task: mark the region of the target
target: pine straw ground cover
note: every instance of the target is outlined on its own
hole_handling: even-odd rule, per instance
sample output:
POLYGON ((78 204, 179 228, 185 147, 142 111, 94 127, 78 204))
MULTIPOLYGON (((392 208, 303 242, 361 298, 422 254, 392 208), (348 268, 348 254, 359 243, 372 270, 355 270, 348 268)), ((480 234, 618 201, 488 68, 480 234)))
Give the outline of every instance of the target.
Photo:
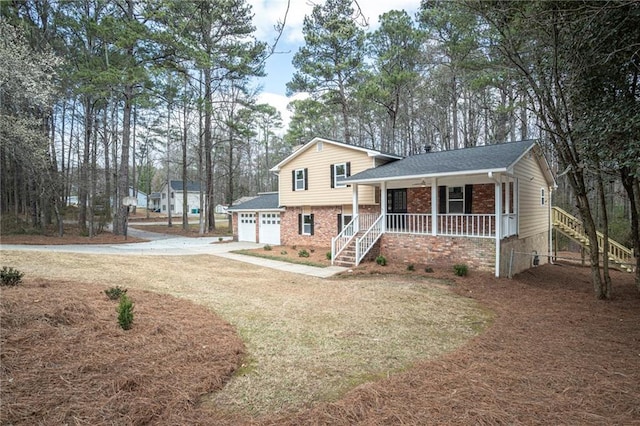
POLYGON ((127 292, 134 301, 134 327, 126 332, 118 326, 116 309, 118 302, 109 300, 99 286, 72 282, 27 279, 20 286, 0 289, 1 365, 0 374, 2 408, 0 412, 0 424, 144 424, 158 421, 179 423, 202 394, 221 389, 242 360, 244 348, 234 329, 207 309, 184 300, 136 290, 127 292))
MULTIPOLYGON (((179 264, 164 258, 162 271, 169 276, 144 285, 154 290, 193 298, 197 291, 197 301, 232 319, 244 337, 251 362, 241 369, 240 382, 236 377, 211 399, 192 410, 180 413, 181 417, 158 420, 158 424, 368 424, 640 424, 640 297, 634 287, 632 274, 614 273, 614 300, 607 302, 594 300, 589 281, 589 269, 573 266, 544 265, 509 280, 473 272, 466 278, 449 278, 450 286, 445 288, 405 272, 402 276, 383 272, 406 271, 406 266, 398 265, 382 270, 371 268, 331 280, 315 282, 280 273, 242 265, 235 274, 236 281, 226 281, 228 262, 211 269, 201 264, 188 263, 183 266, 197 276, 219 270, 203 284, 196 278, 187 284, 169 272, 179 264), (327 402, 311 401, 293 412, 271 409, 252 414, 251 410, 227 411, 224 399, 236 399, 240 407, 253 404, 260 395, 242 384, 243 377, 276 399, 283 397, 269 387, 278 382, 289 385, 284 374, 298 370, 328 376, 335 367, 330 358, 319 358, 315 365, 326 369, 318 371, 309 370, 312 365, 292 356, 285 346, 261 347, 261 331, 303 347, 305 339, 290 339, 282 327, 303 310, 316 310, 316 320, 323 321, 320 313, 329 308, 328 300, 336 296, 335 305, 348 305, 344 310, 329 310, 330 317, 370 304, 377 296, 388 304, 395 303, 387 289, 406 289, 395 294, 409 299, 434 287, 443 304, 448 303, 448 289, 494 312, 493 321, 481 334, 445 354, 434 356, 414 349, 416 361, 403 363, 404 368, 369 377, 350 391, 327 402), (242 309, 228 302, 234 292, 245 301, 242 309), (247 394, 235 393, 234 386, 240 386, 247 394), (306 304, 295 304, 296 299, 305 300, 306 304)), ((69 258, 61 255, 1 252, 3 260, 31 275, 46 274, 58 279, 94 259, 87 257, 69 258)), ((119 260, 116 267, 107 267, 104 275, 85 269, 82 279, 106 281, 123 278, 127 263, 119 260)), ((360 325, 341 337, 357 339, 359 333, 367 332, 366 324, 360 325)), ((315 345, 316 352, 301 354, 313 358, 322 354, 315 345)), ((436 276, 449 277, 451 271, 436 271, 436 276)), ((383 320, 390 310, 369 318, 383 320)), ((294 386, 292 397, 307 390, 294 386)), ((378 302, 369 310, 388 309, 378 302)), ((386 346, 378 346, 377 351, 387 355, 386 346)), ((396 328, 397 323, 387 322, 384 328, 396 328)), ((343 325, 333 323, 333 331, 347 326, 343 325)), ((437 304, 426 309, 438 309, 437 304)))

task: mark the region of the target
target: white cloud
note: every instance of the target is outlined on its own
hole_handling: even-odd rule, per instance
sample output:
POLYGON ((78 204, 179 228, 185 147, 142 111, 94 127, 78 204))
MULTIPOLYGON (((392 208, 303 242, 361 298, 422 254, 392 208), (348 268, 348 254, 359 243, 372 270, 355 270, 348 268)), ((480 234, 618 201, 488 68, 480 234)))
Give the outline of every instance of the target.
POLYGON ((285 133, 291 120, 292 112, 287 110, 287 106, 291 101, 296 100, 304 99, 308 98, 308 94, 304 93, 300 93, 290 97, 275 93, 263 92, 258 95, 258 103, 262 103, 271 105, 280 111, 283 121, 283 128, 281 134, 285 133))

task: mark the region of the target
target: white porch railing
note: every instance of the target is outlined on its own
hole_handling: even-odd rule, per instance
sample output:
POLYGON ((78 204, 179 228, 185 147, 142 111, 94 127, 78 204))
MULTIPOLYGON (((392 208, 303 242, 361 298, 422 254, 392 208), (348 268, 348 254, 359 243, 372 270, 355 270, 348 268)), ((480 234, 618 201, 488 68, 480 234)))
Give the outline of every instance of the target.
MULTIPOLYGON (((439 214, 437 217, 437 235, 456 236, 481 237, 490 238, 495 237, 495 218, 493 214, 439 214)), ((386 216, 387 232, 395 233, 416 234, 432 234, 433 228, 432 214, 418 214, 388 213, 386 216)), ((508 230, 510 236, 515 233, 516 224, 515 215, 503 215, 506 216, 513 216, 514 220, 508 219, 503 219, 503 223, 509 223, 509 228, 503 232, 503 236, 508 230)))
POLYGON ((355 266, 359 265, 361 261, 367 253, 380 237, 383 232, 383 226, 384 215, 380 215, 376 219, 362 236, 356 239, 356 253, 355 266))
POLYGON ((348 245, 358 232, 359 215, 354 215, 349 223, 343 227, 342 231, 335 237, 332 238, 331 245, 331 259, 332 265, 336 258, 348 245))

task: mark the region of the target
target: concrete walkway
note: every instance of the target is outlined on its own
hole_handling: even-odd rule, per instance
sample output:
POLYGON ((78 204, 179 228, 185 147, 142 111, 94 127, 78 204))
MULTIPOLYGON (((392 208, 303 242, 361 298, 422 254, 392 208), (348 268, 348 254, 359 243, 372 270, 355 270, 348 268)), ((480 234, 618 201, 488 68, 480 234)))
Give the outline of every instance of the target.
POLYGON ((277 270, 322 278, 326 278, 346 270, 346 268, 334 266, 324 268, 279 261, 234 253, 230 251, 260 248, 263 244, 230 241, 230 237, 225 238, 226 242, 219 242, 219 237, 206 237, 192 238, 156 233, 129 228, 128 235, 149 240, 141 243, 71 245, 20 245, 0 244, 0 250, 41 251, 92 254, 127 255, 145 255, 182 256, 204 254, 208 254, 277 270))

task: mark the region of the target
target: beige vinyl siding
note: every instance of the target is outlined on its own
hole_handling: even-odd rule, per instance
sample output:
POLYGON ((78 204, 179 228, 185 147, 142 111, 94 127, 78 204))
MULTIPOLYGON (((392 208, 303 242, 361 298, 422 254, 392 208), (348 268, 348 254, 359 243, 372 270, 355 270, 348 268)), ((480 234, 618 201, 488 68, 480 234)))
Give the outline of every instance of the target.
POLYGON ((514 168, 514 173, 518 177, 519 195, 519 237, 524 238, 539 234, 548 230, 548 217, 550 198, 549 188, 537 159, 533 151, 532 151, 518 162, 514 168), (541 205, 541 188, 545 189, 545 205, 541 205))
MULTIPOLYGON (((373 166, 372 158, 368 156, 366 152, 335 145, 324 141, 322 150, 318 151, 316 145, 308 147, 304 152, 281 168, 279 175, 279 183, 280 205, 287 206, 320 206, 350 204, 352 200, 352 187, 331 188, 331 178, 330 165, 349 162, 351 175, 361 172, 373 166), (308 190, 292 191, 292 170, 308 169, 308 190)), ((359 193, 359 204, 374 204, 374 187, 361 185, 358 189, 359 193)))

